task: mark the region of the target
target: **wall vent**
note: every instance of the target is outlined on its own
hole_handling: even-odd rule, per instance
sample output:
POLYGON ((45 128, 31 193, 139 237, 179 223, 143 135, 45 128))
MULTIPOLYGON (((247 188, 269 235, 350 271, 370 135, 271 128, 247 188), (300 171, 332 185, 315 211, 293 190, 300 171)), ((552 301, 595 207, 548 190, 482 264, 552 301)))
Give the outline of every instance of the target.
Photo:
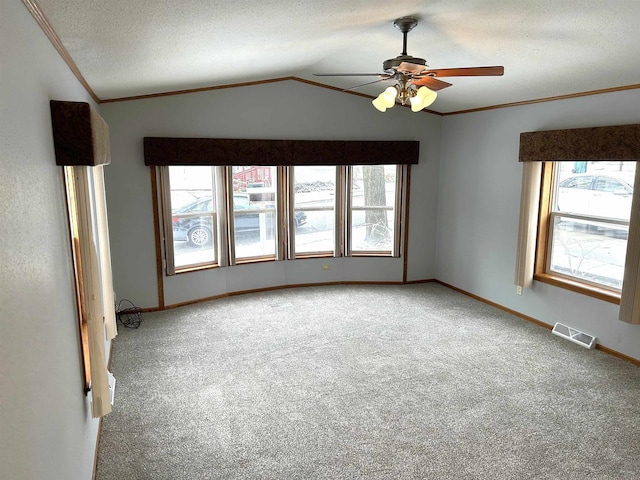
POLYGON ((577 344, 589 349, 595 348, 596 342, 596 337, 590 335, 579 331, 575 329, 560 323, 556 323, 552 330, 552 333, 558 336, 565 338, 570 341, 577 344))

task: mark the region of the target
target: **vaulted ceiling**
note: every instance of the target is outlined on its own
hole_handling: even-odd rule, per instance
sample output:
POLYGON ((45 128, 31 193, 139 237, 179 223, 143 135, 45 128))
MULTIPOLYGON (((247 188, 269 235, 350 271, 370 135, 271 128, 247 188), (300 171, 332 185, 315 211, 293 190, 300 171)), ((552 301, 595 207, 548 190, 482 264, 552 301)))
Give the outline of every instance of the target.
MULTIPOLYGON (((376 79, 372 77, 315 77, 313 73, 382 73, 382 62, 402 53, 402 34, 392 25, 395 18, 409 15, 419 17, 419 23, 408 35, 408 54, 426 59, 431 68, 503 65, 505 72, 502 77, 455 77, 446 79, 454 85, 441 91, 431 110, 443 113, 621 87, 640 87, 640 3, 636 0, 436 0, 430 1, 334 0, 294 1, 276 0, 220 2, 209 0, 22 0, 39 8, 91 89, 102 100, 264 80, 292 76, 344 89, 376 79)), ((379 82, 354 91, 376 97, 388 84, 379 82)))

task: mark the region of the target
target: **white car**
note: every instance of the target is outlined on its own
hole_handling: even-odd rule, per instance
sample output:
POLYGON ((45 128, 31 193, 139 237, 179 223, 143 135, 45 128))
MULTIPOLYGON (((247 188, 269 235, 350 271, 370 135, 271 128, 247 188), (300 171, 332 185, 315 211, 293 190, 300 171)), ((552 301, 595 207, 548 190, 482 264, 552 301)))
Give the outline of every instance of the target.
POLYGON ((611 174, 591 173, 585 173, 571 176, 561 181, 558 186, 557 207, 559 211, 578 214, 624 220, 630 219, 631 204, 633 193, 633 179, 626 177, 611 174))

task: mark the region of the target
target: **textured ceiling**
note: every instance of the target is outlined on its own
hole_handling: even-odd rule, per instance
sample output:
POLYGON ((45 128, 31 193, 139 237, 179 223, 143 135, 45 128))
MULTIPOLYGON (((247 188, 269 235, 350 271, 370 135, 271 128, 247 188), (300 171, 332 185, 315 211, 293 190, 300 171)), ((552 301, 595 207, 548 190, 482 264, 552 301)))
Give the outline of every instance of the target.
MULTIPOLYGON (((345 89, 372 80, 368 77, 313 77, 313 73, 355 72, 380 73, 383 61, 402 52, 402 34, 392 26, 394 18, 409 15, 417 16, 421 22, 408 36, 408 54, 424 58, 432 68, 504 65, 504 77, 447 78, 454 85, 442 91, 430 109, 442 113, 630 85, 640 84, 640 0, 434 0, 430 2, 374 0, 302 0, 294 1, 275 0, 223 2, 208 0, 35 0, 91 88, 101 100, 294 76, 345 89)), ((375 97, 387 84, 377 84, 356 90, 375 97)))

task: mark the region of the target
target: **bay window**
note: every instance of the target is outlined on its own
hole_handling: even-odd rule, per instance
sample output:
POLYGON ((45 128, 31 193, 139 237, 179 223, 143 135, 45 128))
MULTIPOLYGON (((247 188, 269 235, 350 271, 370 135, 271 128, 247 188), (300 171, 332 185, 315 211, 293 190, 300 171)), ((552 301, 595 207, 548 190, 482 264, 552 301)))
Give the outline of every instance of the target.
POLYGON ((418 163, 419 141, 282 140, 144 137, 144 164, 153 168, 154 216, 158 235, 156 247, 158 273, 169 275, 205 268, 226 267, 242 263, 291 260, 310 257, 377 256, 399 257, 403 240, 401 225, 410 165, 418 163))
POLYGON ((399 256, 401 238, 396 231, 399 218, 405 166, 388 165, 329 166, 268 166, 160 166, 160 194, 163 207, 166 271, 168 275, 196 269, 235 265, 241 263, 327 256, 399 256))

